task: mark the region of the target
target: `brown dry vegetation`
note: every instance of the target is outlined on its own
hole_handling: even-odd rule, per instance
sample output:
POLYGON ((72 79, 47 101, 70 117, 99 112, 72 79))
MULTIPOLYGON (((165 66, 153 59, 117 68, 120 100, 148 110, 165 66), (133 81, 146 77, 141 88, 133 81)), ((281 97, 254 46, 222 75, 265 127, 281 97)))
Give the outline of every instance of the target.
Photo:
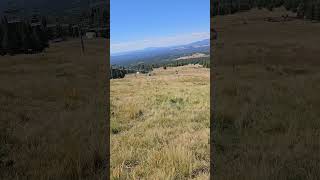
POLYGON ((107 40, 98 39, 85 41, 87 51, 84 57, 81 52, 80 40, 75 40, 54 44, 43 53, 31 55, 4 56, 0 58, 0 147, 0 179, 106 179, 107 144, 106 142, 107 126, 105 114, 106 96, 105 89, 107 81, 106 76, 106 69, 107 56, 106 52, 107 40))
POLYGON ((209 69, 204 68, 197 65, 189 65, 174 68, 168 67, 166 71, 162 68, 156 69, 152 72, 152 76, 140 75, 129 75, 122 79, 117 79, 111 80, 111 178, 116 179, 203 179, 209 179, 209 164, 210 160, 209 151, 209 91, 209 69))
POLYGON ((274 180, 278 179, 313 180, 319 179, 320 175, 320 97, 319 93, 320 87, 320 45, 320 23, 314 23, 310 21, 296 20, 285 22, 265 22, 264 17, 280 17, 285 12, 281 8, 271 12, 256 9, 233 15, 215 17, 211 20, 218 32, 218 40, 213 43, 213 56, 216 74, 216 119, 213 130, 215 172, 212 177, 221 180, 235 179, 242 180, 274 180), (248 24, 243 23, 244 16, 248 18, 248 24))

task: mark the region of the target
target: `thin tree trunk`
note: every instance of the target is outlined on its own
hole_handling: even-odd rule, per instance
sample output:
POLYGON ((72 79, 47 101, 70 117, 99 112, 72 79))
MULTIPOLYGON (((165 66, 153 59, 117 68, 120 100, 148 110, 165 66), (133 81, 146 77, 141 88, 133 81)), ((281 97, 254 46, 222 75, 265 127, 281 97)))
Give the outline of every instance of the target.
POLYGON ((85 49, 83 39, 82 32, 82 28, 78 28, 81 30, 79 30, 81 42, 82 51, 83 55, 85 53, 85 49))

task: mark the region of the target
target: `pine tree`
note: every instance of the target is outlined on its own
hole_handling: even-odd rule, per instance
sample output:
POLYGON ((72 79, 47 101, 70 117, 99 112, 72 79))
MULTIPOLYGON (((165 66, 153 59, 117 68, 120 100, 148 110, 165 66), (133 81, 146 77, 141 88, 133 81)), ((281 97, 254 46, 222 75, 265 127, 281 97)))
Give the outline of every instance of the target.
POLYGON ((1 44, 3 37, 3 31, 2 22, 0 22, 0 55, 3 56, 4 54, 4 49, 2 47, 2 42, 1 44))
POLYGON ((8 31, 8 22, 5 16, 2 20, 2 32, 3 34, 1 44, 3 52, 2 54, 4 54, 4 55, 8 53, 9 45, 8 40, 9 42, 8 31))
POLYGON ((31 49, 35 52, 40 52, 42 49, 41 41, 37 32, 36 28, 32 29, 32 44, 31 49))
POLYGON ((22 38, 22 46, 21 48, 24 53, 27 53, 30 46, 30 33, 28 32, 28 28, 26 24, 27 23, 23 23, 23 26, 21 31, 23 32, 21 32, 22 38))
POLYGON ((15 24, 8 24, 8 51, 9 55, 14 55, 17 51, 19 40, 19 35, 17 31, 16 26, 15 24))
POLYGON ((41 33, 40 38, 42 42, 42 46, 45 48, 49 47, 49 40, 47 26, 47 21, 45 17, 43 17, 41 21, 41 33))
MULTIPOLYGON (((62 38, 63 37, 62 28, 60 25, 57 25, 56 29, 57 27, 56 31, 57 29, 56 38, 62 38)), ((79 33, 81 33, 80 31, 79 33)))
POLYGON ((15 28, 16 32, 16 42, 15 46, 16 50, 15 53, 21 53, 22 49, 23 39, 22 40, 23 36, 22 38, 23 34, 23 24, 22 22, 15 25, 17 26, 15 28))

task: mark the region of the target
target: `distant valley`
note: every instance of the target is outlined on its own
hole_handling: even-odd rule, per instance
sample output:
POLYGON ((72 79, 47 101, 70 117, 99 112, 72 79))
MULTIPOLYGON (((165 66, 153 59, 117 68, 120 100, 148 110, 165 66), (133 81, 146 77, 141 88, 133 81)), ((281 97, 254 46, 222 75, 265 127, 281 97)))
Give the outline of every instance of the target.
POLYGON ((203 40, 184 45, 175 46, 167 47, 154 47, 146 48, 142 50, 133 51, 129 52, 117 53, 111 55, 111 64, 115 65, 128 66, 143 62, 144 63, 149 64, 156 63, 160 63, 168 61, 176 60, 179 58, 184 57, 191 56, 195 53, 201 53, 205 55, 206 56, 208 56, 210 51, 210 40, 208 39, 204 39, 206 40, 203 40))

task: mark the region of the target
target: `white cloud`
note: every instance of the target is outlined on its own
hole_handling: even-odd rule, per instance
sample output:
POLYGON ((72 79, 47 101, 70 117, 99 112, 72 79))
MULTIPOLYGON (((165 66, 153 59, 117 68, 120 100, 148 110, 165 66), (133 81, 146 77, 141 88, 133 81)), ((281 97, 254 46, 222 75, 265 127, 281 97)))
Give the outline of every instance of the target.
POLYGON ((128 42, 112 43, 111 44, 111 48, 110 46, 111 53, 116 53, 120 52, 137 50, 142 49, 149 47, 161 47, 179 45, 190 43, 196 41, 210 38, 210 32, 192 32, 194 33, 185 34, 181 34, 173 36, 164 37, 160 37, 135 41, 128 42))

